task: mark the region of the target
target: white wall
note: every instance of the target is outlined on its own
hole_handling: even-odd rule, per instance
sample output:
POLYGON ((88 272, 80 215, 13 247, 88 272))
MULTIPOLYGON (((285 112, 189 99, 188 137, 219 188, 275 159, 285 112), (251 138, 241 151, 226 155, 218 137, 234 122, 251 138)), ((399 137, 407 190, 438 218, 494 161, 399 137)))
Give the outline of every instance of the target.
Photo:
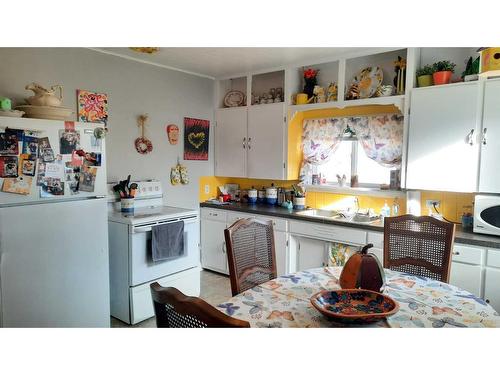
POLYGON ((82 48, 0 48, 0 96, 10 97, 16 105, 23 104, 24 99, 33 93, 24 89, 25 85, 34 81, 45 87, 57 84, 64 85, 64 106, 76 109, 76 89, 85 89, 109 94, 109 133, 107 139, 107 154, 108 182, 123 179, 130 173, 133 179, 146 179, 153 178, 161 180, 165 190, 165 204, 186 207, 198 207, 198 177, 206 175, 213 175, 213 145, 214 137, 213 100, 214 84, 213 80, 128 60, 82 48), (211 121, 210 138, 209 161, 183 161, 183 117, 192 117, 206 119, 211 121), (141 113, 148 113, 149 119, 146 135, 153 143, 153 152, 148 155, 140 155, 135 151, 134 141, 139 135, 136 118, 141 113), (190 180, 189 185, 172 186, 169 179, 170 169, 176 162, 178 156, 188 168, 190 180), (165 126, 170 123, 176 123, 181 131, 179 144, 173 146, 168 143, 165 126))

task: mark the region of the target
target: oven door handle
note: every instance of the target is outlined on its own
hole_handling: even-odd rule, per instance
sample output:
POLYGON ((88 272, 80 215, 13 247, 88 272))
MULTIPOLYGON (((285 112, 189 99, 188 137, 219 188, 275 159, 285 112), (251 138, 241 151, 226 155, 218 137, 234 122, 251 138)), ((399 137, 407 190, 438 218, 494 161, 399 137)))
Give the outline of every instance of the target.
MULTIPOLYGON (((167 222, 163 223, 160 223, 153 225, 141 227, 134 227, 133 230, 134 233, 143 233, 150 232, 152 231, 152 227, 154 226, 161 225, 169 223, 167 222)), ((196 218, 190 218, 192 219, 187 219, 183 220, 185 225, 188 224, 192 224, 197 222, 199 220, 196 218)), ((172 221, 170 222, 174 222, 176 221, 172 221)))

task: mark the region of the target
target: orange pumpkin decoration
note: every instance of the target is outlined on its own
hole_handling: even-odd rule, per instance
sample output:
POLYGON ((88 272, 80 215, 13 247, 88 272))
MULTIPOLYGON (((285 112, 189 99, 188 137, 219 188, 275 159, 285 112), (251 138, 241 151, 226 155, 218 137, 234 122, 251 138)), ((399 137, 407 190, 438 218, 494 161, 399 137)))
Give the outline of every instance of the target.
POLYGON ((385 285, 385 274, 382 266, 376 256, 367 252, 374 244, 367 244, 361 250, 350 257, 342 270, 339 281, 342 289, 366 289, 378 292, 382 291, 385 285))

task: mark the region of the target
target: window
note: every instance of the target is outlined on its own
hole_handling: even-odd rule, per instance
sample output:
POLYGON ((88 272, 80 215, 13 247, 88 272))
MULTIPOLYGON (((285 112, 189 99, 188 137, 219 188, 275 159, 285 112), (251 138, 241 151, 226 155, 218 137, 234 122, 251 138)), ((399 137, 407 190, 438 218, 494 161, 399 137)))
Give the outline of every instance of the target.
POLYGON ((383 184, 390 184, 390 177, 391 169, 384 167, 367 157, 363 147, 356 141, 351 141, 347 140, 341 142, 334 154, 328 162, 317 167, 316 173, 321 174, 321 178, 326 180, 326 184, 339 185, 337 175, 341 176, 345 175, 346 179, 345 186, 350 186, 351 176, 358 175, 358 185, 362 187, 378 187, 383 184))

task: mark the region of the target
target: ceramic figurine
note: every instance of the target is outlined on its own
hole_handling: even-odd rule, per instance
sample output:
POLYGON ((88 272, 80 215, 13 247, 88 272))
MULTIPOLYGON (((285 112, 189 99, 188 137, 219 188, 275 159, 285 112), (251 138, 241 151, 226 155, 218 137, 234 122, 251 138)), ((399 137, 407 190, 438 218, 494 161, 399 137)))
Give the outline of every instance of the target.
POLYGON ((328 87, 327 92, 327 100, 328 102, 337 100, 337 93, 338 91, 337 84, 332 82, 328 87))
POLYGON ((314 102, 317 103, 322 103, 326 102, 326 97, 324 88, 318 85, 317 85, 314 87, 313 94, 315 98, 314 102))
POLYGON ((347 92, 346 99, 351 100, 355 99, 359 99, 359 88, 357 84, 355 83, 353 83, 347 92))

